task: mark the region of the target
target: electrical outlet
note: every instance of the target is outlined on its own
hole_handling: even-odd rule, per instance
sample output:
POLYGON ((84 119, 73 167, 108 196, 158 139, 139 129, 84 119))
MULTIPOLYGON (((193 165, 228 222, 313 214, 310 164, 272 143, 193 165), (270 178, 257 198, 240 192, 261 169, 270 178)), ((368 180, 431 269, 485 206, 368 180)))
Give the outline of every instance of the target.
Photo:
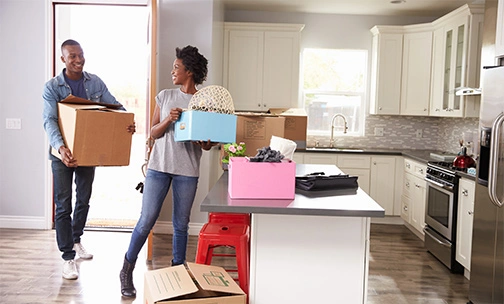
POLYGON ((6 118, 6 129, 21 129, 21 119, 19 118, 6 118))
POLYGON ((422 138, 423 136, 423 130, 421 129, 417 129, 416 132, 416 138, 422 138))
POLYGON ((375 127, 374 131, 374 135, 377 136, 383 136, 384 129, 382 128, 375 127))

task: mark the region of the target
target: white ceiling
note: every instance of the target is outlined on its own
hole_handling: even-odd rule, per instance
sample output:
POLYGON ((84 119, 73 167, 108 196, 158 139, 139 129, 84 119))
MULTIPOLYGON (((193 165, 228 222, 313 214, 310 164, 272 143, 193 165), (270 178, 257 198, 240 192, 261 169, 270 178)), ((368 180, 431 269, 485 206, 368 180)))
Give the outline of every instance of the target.
POLYGON ((484 4, 485 0, 405 0, 405 2, 400 4, 392 4, 390 0, 222 0, 227 10, 279 11, 284 12, 313 13, 348 14, 357 15, 390 15, 423 16, 436 17, 441 16, 465 4, 484 4))

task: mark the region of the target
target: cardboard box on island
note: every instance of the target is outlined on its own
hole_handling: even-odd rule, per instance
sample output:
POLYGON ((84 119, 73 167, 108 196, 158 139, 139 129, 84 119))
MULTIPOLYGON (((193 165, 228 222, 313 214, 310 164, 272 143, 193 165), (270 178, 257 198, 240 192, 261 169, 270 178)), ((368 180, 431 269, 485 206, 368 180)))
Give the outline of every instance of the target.
POLYGON ((231 199, 294 199, 295 193, 295 185, 296 163, 287 159, 277 163, 263 162, 251 162, 245 157, 231 157, 228 166, 228 194, 231 199))
POLYGON ((175 141, 205 141, 209 140, 213 142, 226 143, 231 143, 235 141, 236 135, 236 127, 237 117, 232 114, 225 114, 213 112, 209 112, 194 110, 189 110, 181 113, 180 119, 175 122, 175 132, 174 137, 175 141))
MULTIPOLYGON (((132 134, 127 131, 127 126, 134 124, 134 114, 126 111, 116 110, 119 106, 95 102, 70 95, 70 96, 58 103, 59 125, 65 144, 71 151, 79 166, 129 166, 131 149, 132 134)), ((61 159, 60 155, 56 149, 52 148, 51 153, 55 156, 61 159)))
POLYGON ((177 304, 187 304, 191 303, 206 304, 246 304, 247 297, 230 275, 221 267, 187 262, 187 269, 182 265, 147 271, 144 276, 144 298, 143 303, 148 304, 158 304, 162 303, 177 304))

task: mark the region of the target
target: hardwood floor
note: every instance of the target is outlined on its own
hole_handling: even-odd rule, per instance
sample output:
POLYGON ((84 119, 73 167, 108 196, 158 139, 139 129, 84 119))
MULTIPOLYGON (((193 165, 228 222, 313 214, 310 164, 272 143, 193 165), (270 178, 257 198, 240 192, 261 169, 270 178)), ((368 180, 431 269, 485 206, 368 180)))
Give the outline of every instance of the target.
MULTIPOLYGON (((74 304, 127 303, 143 303, 143 275, 145 271, 169 266, 171 259, 171 235, 154 235, 153 261, 149 263, 144 262, 146 257, 145 247, 141 253, 134 274, 134 281, 138 295, 136 299, 122 299, 120 292, 119 273, 122 266, 123 257, 129 243, 130 232, 86 231, 82 241, 88 251, 94 254, 94 260, 77 260, 80 276, 78 280, 71 281, 61 278, 62 261, 55 240, 55 230, 44 231, 34 230, 0 229, 0 303, 7 304, 32 303, 70 303, 74 304)), ((418 303, 439 304, 463 304, 467 303, 468 281, 461 275, 453 274, 423 248, 423 243, 404 226, 372 224, 371 229, 371 253, 368 290, 368 304, 418 303)), ((188 261, 194 261, 197 243, 197 236, 190 236, 188 252, 188 261)), ((344 303, 335 299, 329 299, 326 303, 344 303)))

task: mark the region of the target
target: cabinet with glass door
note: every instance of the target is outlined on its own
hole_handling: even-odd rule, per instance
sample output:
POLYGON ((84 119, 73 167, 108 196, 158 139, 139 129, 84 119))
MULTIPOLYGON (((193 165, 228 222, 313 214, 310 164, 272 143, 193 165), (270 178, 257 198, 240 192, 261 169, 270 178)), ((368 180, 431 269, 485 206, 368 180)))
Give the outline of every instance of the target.
POLYGON ((464 87, 479 88, 481 48, 481 37, 483 26, 482 6, 475 7, 466 5, 446 16, 435 21, 433 37, 432 82, 430 116, 451 117, 477 117, 479 113, 479 96, 473 95, 461 96, 456 94, 457 90, 464 87))

